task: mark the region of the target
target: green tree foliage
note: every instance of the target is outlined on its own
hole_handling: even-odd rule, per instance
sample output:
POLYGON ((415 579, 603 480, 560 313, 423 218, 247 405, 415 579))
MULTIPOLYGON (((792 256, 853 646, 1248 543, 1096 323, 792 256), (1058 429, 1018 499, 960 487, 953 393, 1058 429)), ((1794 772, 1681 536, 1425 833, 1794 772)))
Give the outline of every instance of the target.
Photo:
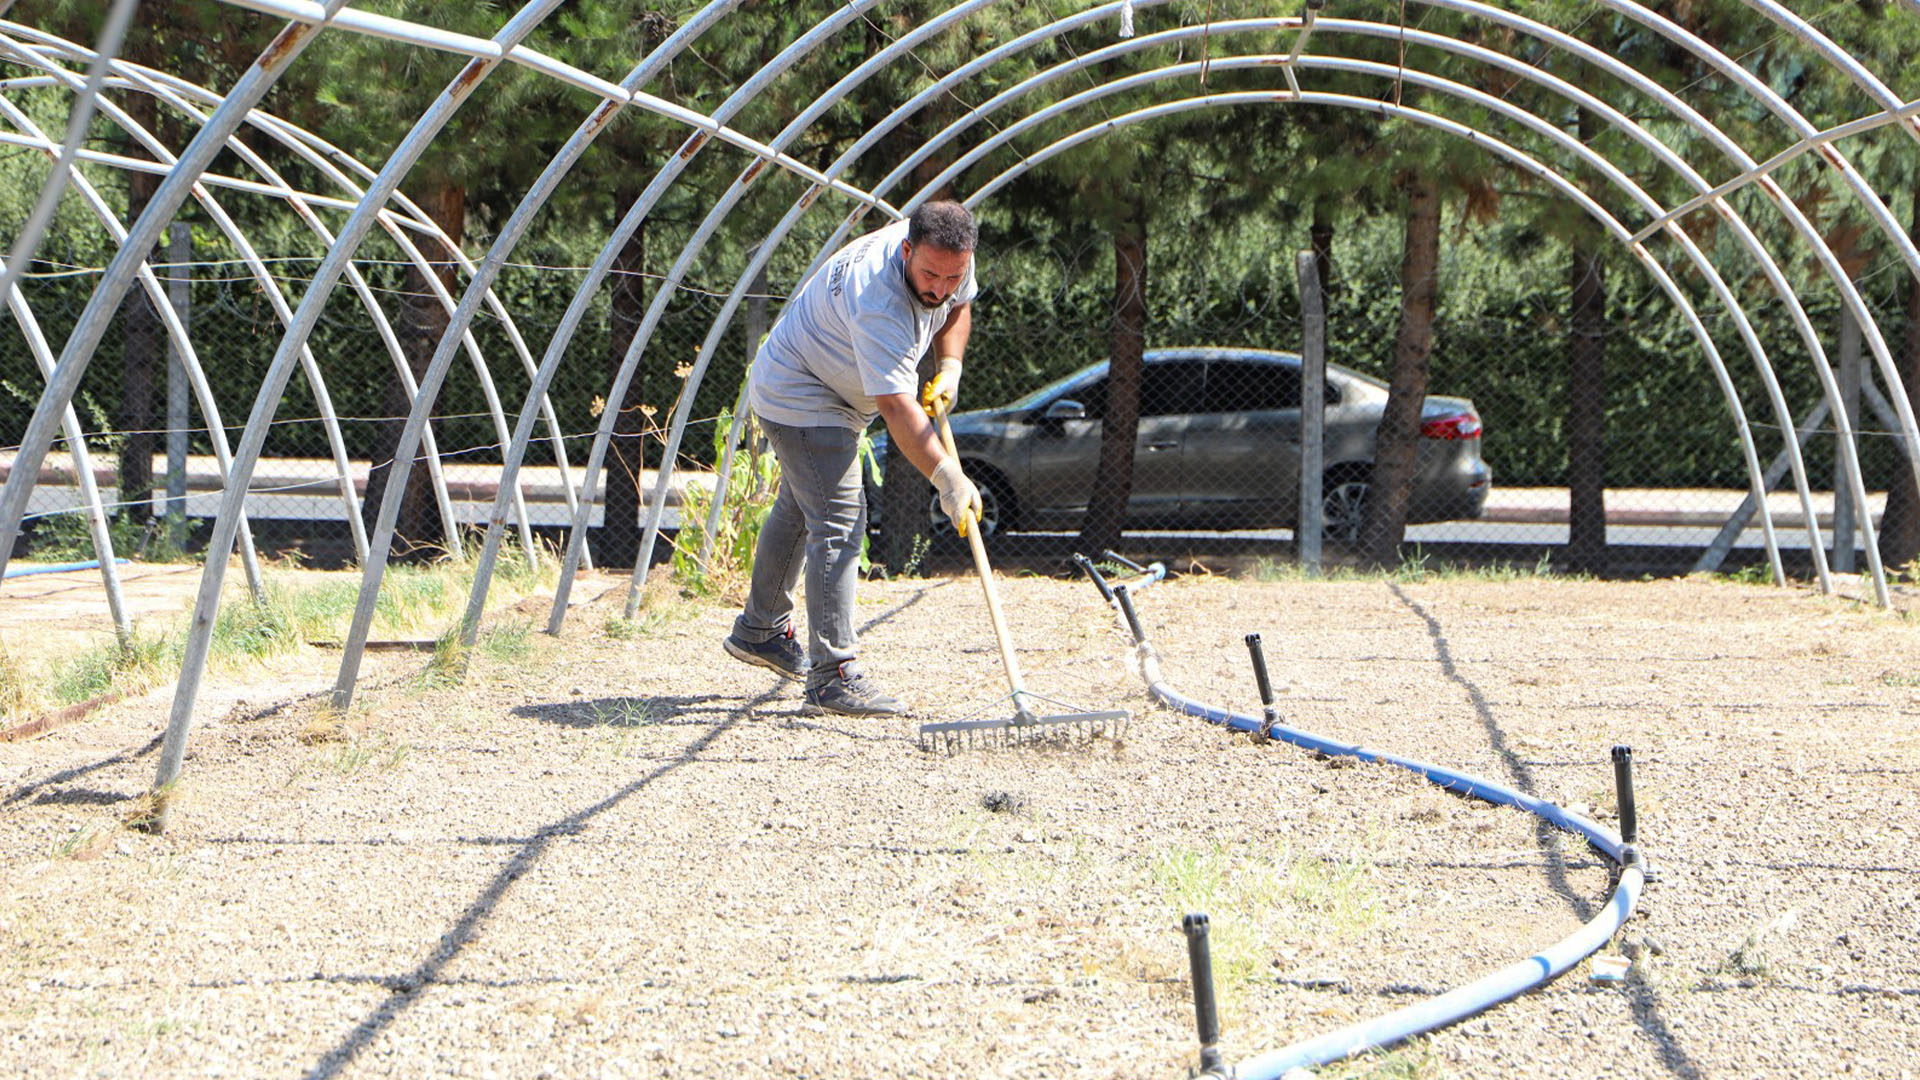
MULTIPOLYGON (((1330 357, 1385 376, 1400 321, 1401 206, 1393 180, 1414 173, 1434 182, 1442 212, 1430 387, 1474 397, 1488 423, 1486 450, 1501 484, 1563 484, 1568 477, 1570 254, 1600 233, 1562 194, 1463 139, 1363 109, 1287 102, 1185 113, 1110 134, 1029 174, 983 207, 982 293, 963 395, 968 407, 1000 402, 1111 353, 1114 231, 1127 205, 1143 206, 1152 278, 1143 344, 1221 343, 1293 348, 1298 334, 1292 255, 1317 219, 1331 234, 1330 357)), ((1590 63, 1511 27, 1395 0, 1352 0, 1336 16, 1385 28, 1367 36, 1322 25, 1306 50, 1381 64, 1374 74, 1303 68, 1303 89, 1425 110, 1498 136, 1556 169, 1636 229, 1646 213, 1565 149, 1488 109, 1392 76, 1400 65, 1441 74, 1541 116, 1609 158, 1663 206, 1691 196, 1689 183, 1606 124, 1582 129, 1579 108, 1507 71, 1421 42, 1421 32, 1461 38, 1568 81, 1639 121, 1713 183, 1737 167, 1656 100, 1590 63)), ((1607 238, 1604 425, 1611 482, 1725 486, 1745 483, 1731 425, 1695 339, 1640 266, 1607 238)), ((460 190, 473 255, 598 99, 512 65, 502 65, 429 148, 405 189, 424 204, 435 187, 460 190)), ((582 266, 686 132, 675 122, 627 109, 567 180, 499 286, 537 354, 579 277, 535 265, 582 266)), ((333 31, 304 56, 266 104, 377 167, 465 60, 411 46, 333 31)), ((628 292, 608 288, 563 366, 555 400, 570 429, 586 428, 628 327, 693 228, 749 162, 743 153, 710 146, 653 214, 623 265, 628 292)), ((1720 72, 1639 21, 1575 0, 1518 0, 1502 6, 1575 36, 1685 98, 1760 159, 1789 144, 1794 130, 1720 72)), ((991 4, 871 79, 798 141, 792 153, 822 168, 932 80, 1051 18, 1086 9, 1080 0, 991 4)), ((1872 99, 1793 36, 1735 0, 1656 4, 1824 129, 1874 110, 1872 99)), ((714 240, 671 305, 624 410, 669 408, 685 365, 750 250, 805 187, 770 171, 714 240)), ((1913 384, 1920 348, 1902 334, 1915 287, 1894 245, 1827 165, 1811 154, 1777 172, 1820 238, 1860 280, 1913 384)), ((839 3, 748 0, 645 89, 704 113, 839 3)), ((278 29, 276 21, 212 2, 149 0, 140 27, 155 63, 221 89, 278 29)), ((691 0, 564 4, 528 44, 612 81, 703 5, 691 0)), ((733 120, 734 127, 766 140, 866 57, 952 5, 943 0, 876 3, 733 120)), ((1038 108, 1130 72, 1241 53, 1288 54, 1296 34, 1218 32, 1078 70, 982 120, 886 197, 898 204, 966 149, 1038 108)), ((848 179, 873 184, 940 129, 1028 76, 1120 42, 1111 18, 994 65, 886 137, 848 179)), ((241 415, 279 331, 248 286, 200 284, 195 335, 224 343, 204 356, 229 415, 241 415)), ((1215 66, 1202 73, 1103 98, 985 158, 953 182, 962 197, 1039 147, 1090 123, 1174 98, 1288 86, 1280 69, 1215 66)), ((1804 411, 1818 393, 1808 350, 1753 262, 1709 212, 1685 220, 1745 303, 1792 401, 1804 411)), ((1920 95, 1920 29, 1899 5, 1793 6, 1882 76, 1902 101, 1920 95)), ((391 362, 350 298, 332 302, 315 339, 344 415, 387 413, 391 362)), ((1838 293, 1760 189, 1730 199, 1773 251, 1828 347, 1837 336, 1838 293)), ((1648 245, 1698 303, 1769 457, 1781 441, 1733 323, 1669 240, 1648 245)), ((1912 223, 1919 181, 1911 133, 1888 127, 1842 144, 1902 223, 1912 223)), ((269 256, 288 257, 286 290, 295 301, 319 248, 280 201, 224 192, 220 197, 269 256)), ((356 6, 485 38, 516 5, 385 0, 356 6)), ((770 288, 783 296, 851 204, 830 193, 772 259, 770 288)), ((1271 3, 1190 0, 1139 9, 1138 33, 1277 13, 1271 3)), ((43 250, 49 260, 99 267, 110 256, 99 230, 69 200, 43 250)), ((457 375, 445 398, 444 447, 488 446, 496 440, 467 379, 457 375)), ((33 277, 24 285, 58 346, 93 280, 33 277)), ((20 431, 38 388, 21 344, 6 340, 0 431, 20 431)), ((737 331, 715 356, 694 415, 712 418, 731 404, 747 351, 737 331)), ((0 220, 22 220, 46 168, 35 155, 0 156, 0 220)), ((101 4, 22 3, 13 16, 89 43, 101 4)), ((393 313, 414 292, 379 236, 361 252, 393 313)), ((475 327, 510 404, 525 387, 491 318, 475 327)), ((11 89, 8 96, 52 131, 64 126, 65 94, 11 89)), ((1871 486, 1887 486, 1896 458, 1890 439, 1874 435, 1864 452, 1871 486)), ((252 136, 297 185, 331 190, 312 170, 252 136)), ((120 379, 100 377, 85 389, 107 418, 122 408, 120 379)), ((291 426, 271 437, 268 453, 312 453, 291 426)), ((376 432, 364 424, 348 430, 356 456, 377 455, 376 432)), ((202 258, 231 257, 204 227, 195 235, 202 258)), ((297 379, 281 415, 313 415, 297 379)), ((1830 441, 1815 440, 1810 468, 1830 470, 1830 441)), ((92 170, 122 199, 126 178, 92 170)))

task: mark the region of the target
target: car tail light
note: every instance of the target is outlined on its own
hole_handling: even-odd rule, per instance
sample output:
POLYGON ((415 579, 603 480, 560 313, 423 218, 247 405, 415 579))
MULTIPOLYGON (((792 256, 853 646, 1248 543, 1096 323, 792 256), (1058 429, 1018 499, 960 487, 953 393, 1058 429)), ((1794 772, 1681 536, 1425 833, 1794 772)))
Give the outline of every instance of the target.
POLYGON ((1471 413, 1464 413, 1428 420, 1422 423, 1420 434, 1424 437, 1445 440, 1459 440, 1480 438, 1483 428, 1481 422, 1477 416, 1471 413))

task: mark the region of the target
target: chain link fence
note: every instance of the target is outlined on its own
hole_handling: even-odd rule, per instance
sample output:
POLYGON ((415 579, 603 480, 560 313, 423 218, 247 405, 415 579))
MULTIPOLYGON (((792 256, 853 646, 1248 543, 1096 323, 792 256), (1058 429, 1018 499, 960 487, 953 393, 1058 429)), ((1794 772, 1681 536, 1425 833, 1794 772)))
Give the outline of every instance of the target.
MULTIPOLYGON (((1136 340, 1119 331, 1112 240, 1020 240, 989 232, 955 430, 969 471, 985 492, 995 557, 1052 565, 1086 544, 1088 508, 1101 484, 1124 482, 1129 500, 1119 550, 1156 559, 1285 564, 1297 557, 1301 482, 1300 288, 1291 247, 1251 243, 1245 251, 1148 253, 1143 326, 1136 340), (1100 473, 1111 404, 1109 358, 1143 347, 1130 473, 1100 473)), ((1576 375, 1570 256, 1552 246, 1504 260, 1464 244, 1441 258, 1423 407, 1414 426, 1401 559, 1634 574, 1754 566, 1763 547, 1738 428, 1704 352, 1670 301, 1630 266, 1608 267, 1598 366, 1576 375), (1571 558, 1580 528, 1569 482, 1584 467, 1605 487, 1597 557, 1571 558)), ((259 546, 328 566, 357 560, 406 400, 397 371, 431 354, 440 306, 404 263, 372 258, 357 264, 367 293, 340 288, 310 344, 318 380, 297 374, 278 408, 245 505, 259 546)), ((605 409, 620 413, 590 517, 593 559, 630 566, 657 478, 667 420, 727 291, 687 283, 671 297, 624 402, 603 400, 619 358, 610 303, 603 295, 566 350, 521 476, 526 538, 557 544, 570 517, 560 461, 578 486, 605 409)), ((123 555, 195 548, 218 505, 222 470, 202 406, 170 370, 168 336, 148 319, 123 311, 88 376, 77 410, 123 555)), ((1837 481, 1833 415, 1786 317, 1758 306, 1752 317, 1798 416, 1778 416, 1729 316, 1700 304, 1775 488, 1768 501, 1789 570, 1807 573, 1811 542, 1784 455, 1786 424, 1799 425, 1821 543, 1839 571, 1858 567, 1862 516, 1876 517, 1900 467, 1887 388, 1835 305, 1810 301, 1858 431, 1869 496, 1864 512, 1837 481)), ((585 269, 554 259, 512 265, 496 287, 512 323, 488 311, 473 326, 473 357, 462 358, 432 411, 435 469, 421 468, 396 543, 427 554, 461 551, 492 511, 507 442, 538 364, 585 269)), ((1326 292, 1327 338, 1320 499, 1329 559, 1354 557, 1376 486, 1403 293, 1395 262, 1334 246, 1326 292)), ((256 274, 232 260, 200 257, 161 265, 230 442, 237 439, 283 330, 256 274)), ((713 547, 682 518, 704 516, 750 347, 784 299, 778 280, 766 298, 742 307, 696 393, 655 560, 713 547)), ((924 483, 906 469, 908 491, 883 504, 881 476, 902 477, 880 457, 870 486, 876 562, 909 572, 957 548, 924 483)), ((56 452, 34 497, 25 551, 36 558, 92 557, 72 464, 56 452)), ((56 354, 92 289, 92 268, 28 276, 21 291, 56 354)), ((22 333, 5 337, 0 466, 7 465, 43 382, 22 333)), ((318 260, 311 252, 267 260, 278 285, 297 297, 318 260)), ((1883 273, 1870 297, 1898 327, 1901 278, 1883 273)))

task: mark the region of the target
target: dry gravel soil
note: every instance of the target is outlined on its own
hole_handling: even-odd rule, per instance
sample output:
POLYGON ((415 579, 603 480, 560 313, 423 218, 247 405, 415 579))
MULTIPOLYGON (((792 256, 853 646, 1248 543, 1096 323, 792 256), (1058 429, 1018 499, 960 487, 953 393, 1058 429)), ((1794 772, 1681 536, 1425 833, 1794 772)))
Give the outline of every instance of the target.
MULTIPOLYGON (((508 612, 462 685, 433 684, 418 654, 380 654, 344 723, 317 706, 338 656, 316 650, 206 691, 170 830, 158 837, 122 828, 151 780, 170 695, 158 691, 0 753, 0 1075, 152 1077, 1182 1077, 1196 1059, 1181 913, 1210 913, 1229 1061, 1424 1000, 1554 942, 1601 908, 1611 884, 1606 860, 1525 814, 1445 795, 1404 771, 1259 744, 1157 706, 1146 694, 1114 619, 1088 584, 1009 576, 1001 584, 1031 686, 1063 702, 1133 711, 1124 742, 935 755, 914 746, 919 721, 1004 713, 1004 685, 976 582, 965 577, 864 584, 860 612, 871 671, 916 709, 908 719, 853 721, 804 715, 793 687, 723 655, 728 607, 657 596, 637 625, 618 623, 620 590, 575 609, 562 636, 518 636, 508 612)), ((1612 822, 1611 744, 1635 748, 1643 839, 1660 875, 1610 951, 1634 960, 1625 981, 1599 982, 1585 963, 1544 988, 1393 1053, 1321 1073, 1415 1078, 1920 1076, 1920 618, 1835 597, 1700 579, 1636 583, 1463 579, 1272 582, 1187 575, 1140 596, 1170 686, 1204 700, 1257 712, 1242 635, 1262 632, 1289 724, 1476 773, 1612 822)))

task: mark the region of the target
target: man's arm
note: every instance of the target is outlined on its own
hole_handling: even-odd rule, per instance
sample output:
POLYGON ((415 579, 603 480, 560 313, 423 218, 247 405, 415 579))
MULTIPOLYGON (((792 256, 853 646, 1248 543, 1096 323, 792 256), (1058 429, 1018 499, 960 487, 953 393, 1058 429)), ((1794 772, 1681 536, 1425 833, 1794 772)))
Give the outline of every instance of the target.
POLYGON ((873 399, 887 427, 891 439, 915 467, 930 478, 941 462, 948 457, 932 423, 910 394, 880 394, 873 399))
POLYGON ((932 483, 939 493, 942 509, 962 536, 966 535, 968 521, 980 517, 983 507, 977 488, 964 474, 958 459, 947 454, 922 407, 908 394, 875 395, 875 402, 894 442, 904 454, 932 483))
POLYGON ((962 368, 962 359, 970 332, 970 303, 958 305, 950 312, 947 320, 932 339, 938 365, 935 374, 922 392, 921 401, 924 410, 930 417, 952 409, 962 368))
POLYGON ((952 357, 957 360, 962 359, 970 335, 971 321, 971 303, 957 305, 951 310, 945 323, 932 339, 936 357, 952 357))

